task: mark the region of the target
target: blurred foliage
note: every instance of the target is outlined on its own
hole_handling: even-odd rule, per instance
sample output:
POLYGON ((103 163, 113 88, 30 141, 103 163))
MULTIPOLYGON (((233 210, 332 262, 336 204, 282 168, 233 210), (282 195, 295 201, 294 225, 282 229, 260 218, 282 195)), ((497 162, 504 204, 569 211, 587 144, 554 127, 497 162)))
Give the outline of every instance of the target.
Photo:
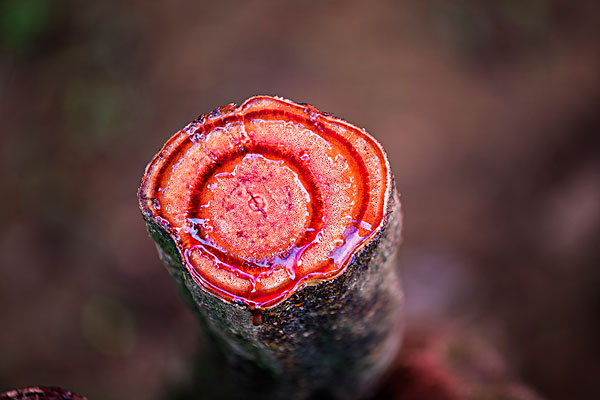
POLYGON ((124 356, 131 352, 135 342, 135 331, 131 314, 122 303, 112 298, 100 296, 96 296, 89 299, 83 304, 81 312, 81 327, 83 335, 90 344, 93 347, 103 355, 114 356, 124 356))
POLYGON ((0 27, 2 47, 11 52, 19 54, 31 51, 44 37, 54 25, 52 5, 52 0, 3 0, 0 4, 0 27))
POLYGON ((525 51, 532 51, 534 46, 546 46, 553 38, 553 22, 551 18, 549 0, 512 0, 496 2, 483 2, 475 0, 452 1, 434 0, 430 6, 434 27, 440 38, 444 42, 452 49, 468 60, 481 64, 489 64, 505 58, 520 55, 525 51))

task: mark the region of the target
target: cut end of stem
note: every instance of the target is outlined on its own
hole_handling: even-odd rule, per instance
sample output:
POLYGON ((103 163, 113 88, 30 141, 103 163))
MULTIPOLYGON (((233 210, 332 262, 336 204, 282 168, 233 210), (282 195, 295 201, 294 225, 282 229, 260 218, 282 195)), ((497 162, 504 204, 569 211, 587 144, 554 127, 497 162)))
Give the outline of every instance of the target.
POLYGON ((257 95, 237 107, 231 104, 199 118, 174 135, 148 165, 139 192, 140 207, 146 216, 163 227, 174 240, 193 279, 206 290, 227 301, 241 302, 252 308, 264 308, 277 305, 305 285, 333 279, 343 273, 350 259, 382 228, 392 184, 389 164, 381 145, 363 130, 335 117, 318 112, 315 108, 278 98, 257 95))
POLYGON ((0 393, 0 400, 63 400, 67 399, 74 400, 87 400, 86 398, 78 395, 70 391, 56 387, 41 387, 34 387, 14 390, 4 393, 0 393))

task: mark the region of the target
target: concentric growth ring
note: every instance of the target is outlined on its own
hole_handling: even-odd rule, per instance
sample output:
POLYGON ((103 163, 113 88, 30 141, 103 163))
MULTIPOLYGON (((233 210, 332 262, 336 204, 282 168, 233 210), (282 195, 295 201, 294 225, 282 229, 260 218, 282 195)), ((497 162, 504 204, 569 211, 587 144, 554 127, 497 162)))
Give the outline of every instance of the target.
POLYGON ((188 220, 190 231, 195 231, 194 238, 220 260, 239 269, 247 268, 262 273, 274 267, 274 260, 287 259, 295 248, 301 248, 314 240, 321 228, 323 215, 322 196, 313 176, 302 165, 300 159, 279 149, 249 146, 242 151, 231 152, 211 166, 204 175, 197 178, 188 207, 188 220))
POLYGON ((148 167, 140 191, 140 204, 145 214, 163 226, 175 241, 193 278, 208 291, 228 301, 240 301, 254 308, 268 307, 278 303, 306 284, 335 278, 343 272, 349 260, 381 227, 389 191, 389 166, 380 145, 364 131, 336 118, 317 112, 313 107, 296 104, 286 100, 263 96, 251 98, 238 108, 231 104, 193 122, 172 137, 148 167))

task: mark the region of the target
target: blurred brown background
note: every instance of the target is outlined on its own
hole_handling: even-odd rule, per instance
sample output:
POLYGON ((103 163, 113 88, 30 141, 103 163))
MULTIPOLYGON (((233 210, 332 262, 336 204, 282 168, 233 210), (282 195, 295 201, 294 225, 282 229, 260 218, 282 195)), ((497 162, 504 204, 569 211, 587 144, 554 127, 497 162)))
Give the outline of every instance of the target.
POLYGON ((539 0, 482 1, 416 0, 402 1, 117 1, 5 0, 0 3, 0 115, 2 138, 0 149, 0 391, 33 384, 66 386, 93 399, 157 399, 186 376, 186 364, 196 348, 199 331, 191 313, 178 298, 171 280, 160 262, 137 209, 136 191, 144 166, 170 135, 198 115, 257 94, 277 95, 316 106, 365 128, 382 142, 390 157, 405 209, 405 237, 400 260, 407 294, 409 325, 456 324, 492 343, 517 376, 549 399, 592 399, 600 395, 600 242, 600 7, 597 1, 539 0))

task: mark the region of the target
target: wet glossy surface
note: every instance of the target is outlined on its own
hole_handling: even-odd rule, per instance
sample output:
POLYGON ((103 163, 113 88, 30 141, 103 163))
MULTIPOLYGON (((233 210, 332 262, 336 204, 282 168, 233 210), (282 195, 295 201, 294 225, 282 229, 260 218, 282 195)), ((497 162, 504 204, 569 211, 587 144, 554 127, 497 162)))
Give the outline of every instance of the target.
POLYGON ((256 309, 275 305, 307 283, 335 277, 342 273, 350 259, 382 226, 389 187, 389 167, 380 145, 363 131, 338 119, 318 113, 314 108, 268 97, 255 97, 238 108, 230 105, 193 122, 170 139, 148 168, 140 192, 140 203, 143 210, 171 233, 184 257, 187 267, 196 281, 209 291, 228 300, 240 302, 256 309))

